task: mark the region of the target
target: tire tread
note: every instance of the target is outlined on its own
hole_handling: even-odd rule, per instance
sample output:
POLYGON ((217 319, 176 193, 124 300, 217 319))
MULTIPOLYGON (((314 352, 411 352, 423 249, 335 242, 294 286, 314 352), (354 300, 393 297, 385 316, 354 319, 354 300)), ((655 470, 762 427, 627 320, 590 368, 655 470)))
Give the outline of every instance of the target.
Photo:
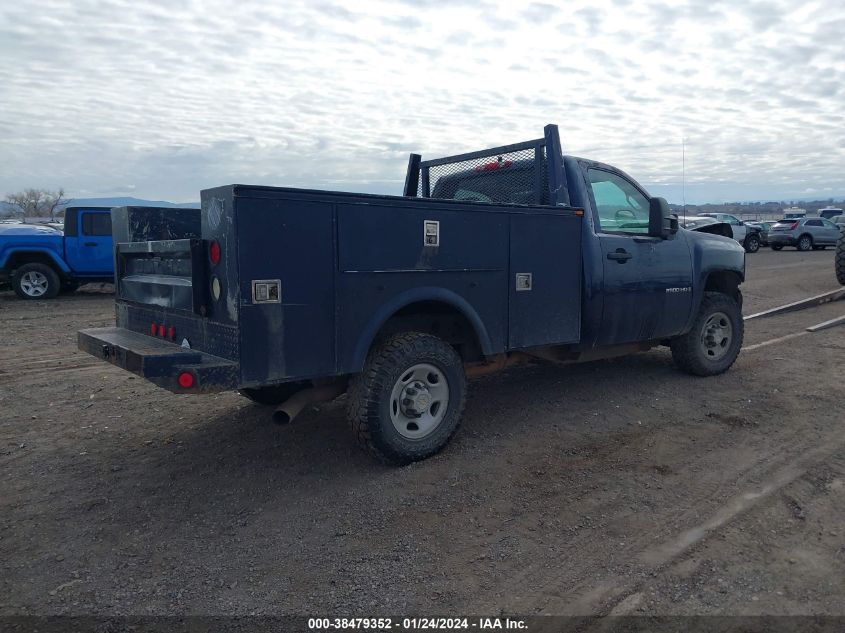
POLYGON ((736 301, 724 293, 706 291, 692 329, 684 335, 672 340, 670 348, 674 362, 679 368, 688 373, 699 376, 717 375, 726 371, 733 365, 737 358, 744 339, 744 324, 739 306, 736 301), (699 349, 698 332, 703 325, 702 318, 716 308, 726 309, 731 307, 739 313, 739 326, 734 333, 737 340, 737 353, 726 366, 716 369, 703 363, 700 358, 699 349))
MULTIPOLYGON (((352 431, 359 445, 367 452, 381 462, 389 464, 403 464, 427 457, 436 450, 411 458, 391 450, 376 438, 376 428, 381 402, 379 395, 390 379, 390 371, 408 361, 408 356, 443 355, 451 354, 453 358, 443 358, 447 362, 461 362, 456 352, 439 338, 423 332, 405 332, 393 335, 374 346, 367 358, 363 371, 352 378, 348 389, 347 416, 352 431)), ((460 394, 460 401, 455 403, 458 421, 446 440, 457 430, 465 404, 465 377, 462 385, 455 386, 460 394)))

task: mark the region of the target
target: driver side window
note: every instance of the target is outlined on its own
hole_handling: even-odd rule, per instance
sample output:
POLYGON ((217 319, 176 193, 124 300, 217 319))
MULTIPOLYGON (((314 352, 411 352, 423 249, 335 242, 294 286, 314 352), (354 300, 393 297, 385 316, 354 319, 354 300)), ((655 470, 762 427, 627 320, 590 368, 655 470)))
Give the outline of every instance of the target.
POLYGON ((590 168, 587 173, 597 210, 601 231, 605 232, 639 234, 648 234, 649 216, 649 201, 634 185, 627 180, 613 173, 597 169, 590 168))

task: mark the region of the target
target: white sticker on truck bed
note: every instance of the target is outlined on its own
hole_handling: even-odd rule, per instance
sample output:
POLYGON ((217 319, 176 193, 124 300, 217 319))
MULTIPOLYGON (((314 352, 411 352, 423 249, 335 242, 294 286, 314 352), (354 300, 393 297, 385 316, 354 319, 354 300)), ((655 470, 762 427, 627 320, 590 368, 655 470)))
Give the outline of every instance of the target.
POLYGON ((424 245, 438 247, 439 245, 439 221, 425 220, 424 223, 424 245))

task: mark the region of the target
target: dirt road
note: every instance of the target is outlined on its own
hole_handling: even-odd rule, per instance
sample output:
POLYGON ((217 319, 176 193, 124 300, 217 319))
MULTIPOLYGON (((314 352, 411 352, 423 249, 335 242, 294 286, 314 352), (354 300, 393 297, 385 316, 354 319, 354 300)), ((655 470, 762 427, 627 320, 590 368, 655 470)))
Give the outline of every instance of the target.
MULTIPOLYGON (((538 366, 478 380, 472 385, 463 427, 447 449, 433 459, 398 470, 377 465, 356 448, 345 426, 342 400, 312 411, 287 428, 273 425, 268 411, 230 393, 213 396, 176 396, 76 351, 76 329, 112 323, 112 296, 85 292, 47 303, 24 302, 0 293, 4 345, 0 353, 0 614, 375 614, 432 613, 845 614, 842 590, 845 573, 845 353, 845 328, 832 329, 750 349, 726 375, 701 380, 676 372, 665 349, 619 360, 566 367, 538 366)), ((763 252, 748 256, 747 313, 835 288, 831 253, 763 252)), ((760 344, 845 313, 844 302, 747 325, 747 346, 760 344)))

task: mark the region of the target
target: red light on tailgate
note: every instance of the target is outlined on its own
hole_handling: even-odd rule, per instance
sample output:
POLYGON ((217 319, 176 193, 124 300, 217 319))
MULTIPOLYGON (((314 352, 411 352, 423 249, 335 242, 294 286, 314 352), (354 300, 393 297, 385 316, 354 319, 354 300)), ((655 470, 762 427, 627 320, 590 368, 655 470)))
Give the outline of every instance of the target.
POLYGON ((171 341, 175 339, 175 327, 171 325, 168 329, 168 337, 171 341))
POLYGON ((150 335, 152 336, 156 336, 157 334, 158 328, 155 322, 152 322, 150 328, 150 335))

